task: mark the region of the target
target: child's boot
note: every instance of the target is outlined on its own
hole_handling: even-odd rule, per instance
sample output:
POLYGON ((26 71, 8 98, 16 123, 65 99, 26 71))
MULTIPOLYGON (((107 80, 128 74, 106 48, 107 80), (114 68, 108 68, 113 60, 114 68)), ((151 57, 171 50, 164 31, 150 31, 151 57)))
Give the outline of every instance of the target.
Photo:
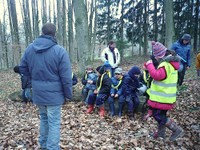
POLYGON ((143 120, 147 120, 150 116, 151 117, 153 112, 151 112, 153 111, 149 109, 147 115, 146 114, 143 118, 143 120))
POLYGON ((101 106, 100 108, 99 106, 100 112, 99 111, 100 117, 104 117, 105 113, 105 111, 104 106, 101 106))
POLYGON ((88 113, 92 113, 92 112, 94 109, 94 105, 88 105, 88 108, 86 112, 88 113))
POLYGON ((165 139, 165 135, 166 129, 165 125, 158 125, 158 130, 152 133, 150 133, 151 136, 156 139, 160 137, 161 138, 165 139))
POLYGON ((172 131, 172 134, 169 140, 172 141, 174 141, 178 138, 183 136, 184 134, 184 132, 182 128, 178 126, 177 125, 175 122, 169 119, 168 118, 167 124, 166 122, 165 126, 172 131))

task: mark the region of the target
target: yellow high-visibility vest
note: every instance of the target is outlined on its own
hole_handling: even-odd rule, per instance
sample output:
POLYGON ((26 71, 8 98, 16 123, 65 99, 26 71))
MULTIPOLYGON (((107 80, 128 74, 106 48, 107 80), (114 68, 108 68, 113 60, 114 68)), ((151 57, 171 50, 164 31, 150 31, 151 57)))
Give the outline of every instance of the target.
POLYGON ((162 62, 158 67, 158 68, 165 67, 167 78, 161 81, 152 80, 154 81, 152 81, 150 89, 148 89, 148 93, 150 96, 150 100, 161 103, 165 103, 170 104, 174 103, 176 100, 177 85, 178 75, 178 71, 174 69, 174 67, 168 62, 162 62))

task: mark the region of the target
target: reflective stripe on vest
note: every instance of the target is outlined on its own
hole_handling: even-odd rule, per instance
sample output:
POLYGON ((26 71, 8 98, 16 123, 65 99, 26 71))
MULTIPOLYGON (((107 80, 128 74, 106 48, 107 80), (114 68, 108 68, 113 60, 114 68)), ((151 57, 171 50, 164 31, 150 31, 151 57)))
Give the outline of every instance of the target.
POLYGON ((150 100, 162 103, 167 103, 171 104, 175 102, 176 101, 177 83, 178 77, 178 73, 170 63, 166 62, 162 62, 158 67, 158 68, 165 67, 166 73, 167 78, 161 81, 159 81, 153 80, 151 86, 151 87, 148 92, 150 95, 150 100))
MULTIPOLYGON (((99 93, 100 88, 101 90, 103 78, 106 73, 105 71, 105 73, 101 75, 100 79, 100 83, 97 89, 99 93)), ((98 80, 97 79, 97 81, 98 81, 98 80)))
POLYGON ((120 80, 116 86, 115 87, 112 83, 112 88, 116 89, 117 91, 118 89, 118 88, 121 84, 122 83, 122 79, 120 79, 120 80))

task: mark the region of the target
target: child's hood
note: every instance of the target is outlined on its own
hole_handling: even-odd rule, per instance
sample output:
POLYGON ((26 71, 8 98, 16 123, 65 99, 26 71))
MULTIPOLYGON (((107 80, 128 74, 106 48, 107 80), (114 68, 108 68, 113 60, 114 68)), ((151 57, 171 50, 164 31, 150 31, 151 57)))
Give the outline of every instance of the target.
POLYGON ((178 70, 180 67, 180 58, 176 56, 169 55, 165 57, 164 56, 163 61, 169 62, 172 66, 173 66, 175 70, 178 70))

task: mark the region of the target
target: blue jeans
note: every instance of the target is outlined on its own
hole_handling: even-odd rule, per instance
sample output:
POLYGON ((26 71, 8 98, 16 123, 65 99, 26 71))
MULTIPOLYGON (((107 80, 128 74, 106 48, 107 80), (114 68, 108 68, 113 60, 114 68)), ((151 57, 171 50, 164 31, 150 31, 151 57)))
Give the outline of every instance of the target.
POLYGON ((40 124, 40 131, 39 142, 42 149, 55 150, 60 150, 59 141, 60 143, 60 131, 61 113, 61 105, 57 105, 59 106, 39 106, 40 124))

